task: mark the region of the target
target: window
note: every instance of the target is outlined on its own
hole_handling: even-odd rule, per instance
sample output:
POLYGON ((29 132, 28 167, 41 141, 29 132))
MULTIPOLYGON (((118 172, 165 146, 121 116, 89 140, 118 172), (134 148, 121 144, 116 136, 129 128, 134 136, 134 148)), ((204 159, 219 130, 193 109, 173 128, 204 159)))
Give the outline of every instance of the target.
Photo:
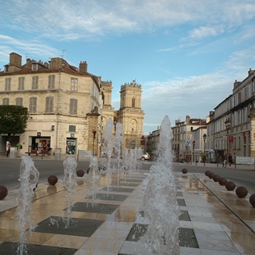
POLYGON ((6 78, 5 81, 5 91, 10 91, 11 89, 11 78, 6 78))
POLYGON ((31 97, 29 103, 29 113, 36 113, 37 103, 37 98, 35 97, 31 97))
POLYGON ((70 99, 70 114, 74 115, 77 114, 77 99, 70 99))
POLYGON ((48 89, 54 89, 55 87, 55 75, 49 75, 48 78, 48 89))
POLYGON ((9 98, 3 98, 3 105, 9 105, 9 98))
POLYGON ((19 97, 17 98, 16 99, 16 105, 23 106, 23 98, 19 97))
POLYGON ((133 96, 132 101, 132 107, 135 107, 135 98, 133 96))
POLYGON ((33 76, 32 79, 32 89, 35 89, 33 90, 38 89, 38 76, 33 76))
POLYGON ((78 91, 78 79, 76 78, 71 78, 71 91, 78 91))
POLYGON ((242 103, 241 102, 241 92, 239 92, 238 95, 238 104, 242 103))
POLYGON ((55 97, 46 97, 46 99, 45 112, 48 113, 53 112, 54 98, 55 97))
POLYGON ((69 132, 76 132, 76 126, 72 125, 69 125, 69 132))
POLYGON ((19 77, 18 82, 18 90, 24 90, 24 83, 25 77, 19 77))
POLYGON ((34 71, 38 70, 38 63, 32 63, 32 71, 34 71))

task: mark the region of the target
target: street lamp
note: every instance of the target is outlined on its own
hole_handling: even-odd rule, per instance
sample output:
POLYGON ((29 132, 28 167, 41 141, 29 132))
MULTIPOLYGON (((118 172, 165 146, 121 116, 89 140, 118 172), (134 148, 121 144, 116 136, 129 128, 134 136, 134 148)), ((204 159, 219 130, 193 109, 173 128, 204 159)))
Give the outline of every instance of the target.
POLYGON ((206 158, 205 153, 205 143, 207 136, 206 134, 203 135, 204 145, 204 165, 205 167, 205 162, 206 158))
POLYGON ((96 134, 96 130, 94 130, 92 131, 93 135, 93 157, 94 155, 94 145, 96 134))
POLYGON ((193 147, 193 163, 194 161, 194 149, 195 145, 195 141, 194 139, 192 143, 193 147))
POLYGON ((229 148, 229 131, 231 127, 231 122, 230 118, 227 118, 225 122, 225 126, 227 131, 227 146, 226 159, 228 162, 229 148))

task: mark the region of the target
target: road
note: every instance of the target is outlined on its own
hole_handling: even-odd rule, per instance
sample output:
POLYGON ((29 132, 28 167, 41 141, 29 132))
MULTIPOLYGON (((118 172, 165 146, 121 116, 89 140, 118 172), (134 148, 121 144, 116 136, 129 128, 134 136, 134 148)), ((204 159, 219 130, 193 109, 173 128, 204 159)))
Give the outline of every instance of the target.
MULTIPOLYGON (((173 163, 173 172, 181 172, 183 168, 187 168, 189 173, 203 173, 208 170, 225 178, 234 182, 238 186, 245 186, 250 194, 255 194, 255 173, 254 169, 249 166, 246 168, 244 167, 235 169, 233 165, 231 168, 223 168, 220 164, 218 167, 215 165, 205 165, 207 166, 199 165, 200 166, 193 165, 189 165, 182 163, 173 163)), ((0 159, 0 185, 4 185, 10 190, 17 189, 20 185, 18 180, 19 178, 19 171, 21 159, 0 159)), ((48 177, 51 175, 56 175, 60 180, 64 174, 63 161, 59 160, 42 160, 38 158, 34 160, 35 166, 38 170, 40 174, 40 182, 47 182, 48 177)), ((89 161, 77 161, 77 170, 81 169, 85 171, 89 168, 89 161)), ((156 162, 141 161, 142 169, 149 169, 156 162)))

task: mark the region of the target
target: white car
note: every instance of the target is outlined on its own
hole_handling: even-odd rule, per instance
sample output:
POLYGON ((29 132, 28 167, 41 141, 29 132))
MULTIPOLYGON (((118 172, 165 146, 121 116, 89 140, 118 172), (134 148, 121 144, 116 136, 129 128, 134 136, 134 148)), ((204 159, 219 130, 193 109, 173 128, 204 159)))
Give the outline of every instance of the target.
POLYGON ((146 153, 142 155, 141 160, 149 160, 150 158, 150 156, 148 152, 146 152, 146 153))

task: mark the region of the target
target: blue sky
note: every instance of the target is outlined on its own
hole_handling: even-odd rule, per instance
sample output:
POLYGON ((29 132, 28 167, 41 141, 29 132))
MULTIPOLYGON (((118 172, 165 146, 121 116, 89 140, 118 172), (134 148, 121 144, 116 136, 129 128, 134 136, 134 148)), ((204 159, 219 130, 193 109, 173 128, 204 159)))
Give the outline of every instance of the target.
POLYGON ((37 60, 47 61, 52 57, 64 57, 70 64, 78 66, 80 61, 88 61, 88 72, 102 77, 104 81, 112 81, 113 87, 113 95, 112 99, 115 110, 119 108, 120 86, 134 80, 142 86, 142 108, 145 112, 144 127, 145 135, 158 128, 165 115, 168 115, 173 127, 176 119, 184 120, 187 114, 192 118, 205 118, 217 105, 231 94, 235 80, 241 81, 247 77, 248 68, 255 69, 255 4, 254 0, 158 0, 69 0, 62 1, 58 0, 10 0, 1 2, 0 15, 0 69, 9 62, 9 53, 16 52, 22 56, 24 64, 26 57, 37 60))

